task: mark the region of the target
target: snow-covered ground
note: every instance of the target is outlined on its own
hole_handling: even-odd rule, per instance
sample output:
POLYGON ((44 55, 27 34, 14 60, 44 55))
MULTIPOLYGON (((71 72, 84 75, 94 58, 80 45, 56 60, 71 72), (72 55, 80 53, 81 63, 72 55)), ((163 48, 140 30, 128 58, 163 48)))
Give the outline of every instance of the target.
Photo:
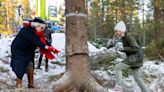
MULTIPOLYGON (((35 70, 35 85, 36 83, 38 87, 43 88, 50 88, 53 82, 54 81, 50 81, 51 77, 58 75, 64 72, 65 70, 65 65, 54 64, 54 62, 59 62, 65 64, 65 34, 63 33, 53 33, 52 36, 53 40, 52 45, 59 50, 60 50, 60 52, 56 57, 54 60, 49 61, 49 71, 47 72, 43 71, 45 70, 44 66, 44 62, 42 60, 42 67, 41 65, 42 70, 36 69, 35 70)), ((5 38, 0 39, 0 92, 7 89, 13 88, 16 76, 15 75, 11 69, 10 64, 10 55, 11 57, 10 47, 11 43, 14 38, 14 35, 13 37, 5 38)), ((141 69, 143 77, 149 89, 151 89, 152 92, 164 92, 164 62, 158 62, 158 64, 155 64, 156 61, 151 61, 145 60, 144 66, 141 69)), ((135 82, 132 76, 130 76, 125 78, 124 79, 124 83, 127 89, 128 88, 129 88, 128 92, 141 92, 140 89, 135 82)), ((111 76, 106 72, 108 71, 103 71, 99 70, 94 72, 98 74, 98 76, 102 77, 107 80, 111 80, 112 76, 111 76)), ((89 52, 94 52, 94 53, 102 51, 104 51, 104 48, 100 49, 98 49, 88 42, 89 50, 89 52)), ((26 89, 27 87, 27 79, 26 74, 23 78, 23 85, 26 89)), ((36 54, 36 59, 35 57, 36 63, 37 65, 38 61, 38 54, 36 54)))

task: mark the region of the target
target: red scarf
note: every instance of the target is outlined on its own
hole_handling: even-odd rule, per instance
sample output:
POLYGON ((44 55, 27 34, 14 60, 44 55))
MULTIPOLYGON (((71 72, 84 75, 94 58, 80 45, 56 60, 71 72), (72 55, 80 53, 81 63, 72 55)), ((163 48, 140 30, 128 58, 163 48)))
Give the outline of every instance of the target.
MULTIPOLYGON (((45 49, 40 49, 42 48, 39 49, 41 54, 45 54, 46 58, 50 59, 54 59, 56 57, 51 53, 52 52, 45 49)), ((41 42, 43 42, 46 46, 46 40, 45 39, 44 32, 43 31, 39 32, 38 32, 34 30, 32 30, 36 33, 34 34, 39 37, 41 42)), ((24 27, 30 27, 31 26, 31 22, 24 24, 24 27)))
MULTIPOLYGON (((42 48, 39 49, 41 54, 45 54, 46 58, 50 59, 54 59, 55 57, 51 52, 45 49, 40 49, 42 48)), ((39 32, 35 31, 35 34, 39 37, 41 42, 43 42, 46 46, 46 40, 45 39, 44 32, 43 31, 39 32)))

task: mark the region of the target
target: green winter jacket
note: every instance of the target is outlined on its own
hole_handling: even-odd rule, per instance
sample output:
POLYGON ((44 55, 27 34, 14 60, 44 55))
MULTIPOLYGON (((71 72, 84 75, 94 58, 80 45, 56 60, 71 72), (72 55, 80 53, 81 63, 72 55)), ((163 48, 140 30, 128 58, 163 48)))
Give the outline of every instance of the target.
POLYGON ((133 36, 127 33, 126 32, 124 37, 122 37, 122 41, 124 46, 124 50, 121 51, 124 52, 125 52, 127 56, 127 58, 123 61, 124 63, 130 65, 133 69, 133 67, 136 68, 134 67, 138 68, 143 66, 143 49, 142 48, 137 42, 133 36))

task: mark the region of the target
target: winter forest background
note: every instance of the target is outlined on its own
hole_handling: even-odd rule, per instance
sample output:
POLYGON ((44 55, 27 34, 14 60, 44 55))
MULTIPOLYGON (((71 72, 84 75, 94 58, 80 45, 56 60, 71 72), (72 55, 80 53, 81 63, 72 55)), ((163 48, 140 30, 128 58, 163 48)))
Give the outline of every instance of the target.
POLYGON ((117 21, 121 20, 125 21, 127 28, 128 31, 135 32, 140 35, 141 38, 144 46, 146 47, 145 52, 146 56, 150 59, 163 58, 160 56, 164 56, 164 30, 164 5, 164 1, 160 0, 91 0, 94 2, 88 2, 90 6, 88 6, 89 10, 88 12, 89 16, 88 21, 89 19, 89 38, 92 40, 98 40, 102 38, 105 42, 105 39, 111 38, 113 35, 113 28, 117 21))
MULTIPOLYGON (((88 17, 87 18, 87 23, 88 27, 86 33, 84 33, 88 35, 88 40, 87 40, 90 59, 90 69, 92 74, 98 83, 105 88, 114 88, 115 80, 114 62, 121 60, 121 58, 117 58, 113 53, 114 47, 109 47, 109 43, 113 37, 114 32, 113 30, 115 25, 119 20, 123 20, 127 26, 127 30, 135 34, 138 34, 142 42, 142 45, 145 50, 144 66, 140 69, 143 75, 143 78, 151 92, 164 92, 164 31, 164 0, 84 0, 77 0, 77 4, 81 5, 85 4, 85 10, 87 10, 88 17)), ((15 32, 13 23, 15 19, 14 18, 14 5, 10 4, 4 7, 4 2, 13 2, 13 0, 0 0, 0 30, 1 34, 0 43, 0 91, 4 92, 9 91, 13 92, 18 91, 14 87, 15 76, 10 67, 10 57, 11 55, 10 50, 10 46, 12 41, 17 33, 15 32), (11 31, 15 34, 6 35, 2 34, 7 30, 11 31), (10 29, 5 29, 9 27, 7 27, 7 23, 9 23, 10 29)), ((35 84, 40 88, 36 89, 30 90, 25 86, 22 90, 24 92, 29 91, 38 92, 51 92, 51 88, 55 82, 57 80, 61 78, 65 71, 66 65, 67 65, 65 57, 66 57, 65 48, 67 38, 65 36, 66 32, 55 32, 52 34, 53 40, 53 46, 60 50, 60 52, 56 59, 49 61, 49 71, 47 72, 44 71, 44 61, 42 61, 42 70, 35 69, 35 84)), ((124 73, 124 83, 126 92, 141 92, 137 85, 134 81, 133 77, 126 72, 131 72, 127 70, 124 73)), ((23 0, 25 5, 24 9, 25 13, 24 14, 25 18, 31 18, 31 12, 28 8, 30 4, 27 0, 23 0)), ((39 55, 36 50, 35 64, 39 63, 38 62, 39 55)), ((24 77, 23 85, 26 85, 27 85, 26 75, 24 77)), ((75 4, 70 0, 65 0, 67 4, 75 4)), ((74 21, 81 21, 78 19, 74 21)), ((71 27, 71 21, 69 25, 71 27)), ((66 29, 67 32, 67 26, 66 29)))

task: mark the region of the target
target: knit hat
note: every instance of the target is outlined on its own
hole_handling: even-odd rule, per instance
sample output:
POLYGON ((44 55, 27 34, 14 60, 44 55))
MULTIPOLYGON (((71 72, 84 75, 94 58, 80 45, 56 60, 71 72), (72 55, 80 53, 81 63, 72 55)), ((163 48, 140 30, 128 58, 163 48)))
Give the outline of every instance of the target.
POLYGON ((38 26, 45 27, 46 25, 44 21, 40 18, 36 18, 31 22, 31 26, 37 27, 38 26))
POLYGON ((119 21, 121 22, 118 22, 114 29, 115 30, 123 32, 127 31, 126 30, 126 26, 124 22, 123 21, 119 21))

